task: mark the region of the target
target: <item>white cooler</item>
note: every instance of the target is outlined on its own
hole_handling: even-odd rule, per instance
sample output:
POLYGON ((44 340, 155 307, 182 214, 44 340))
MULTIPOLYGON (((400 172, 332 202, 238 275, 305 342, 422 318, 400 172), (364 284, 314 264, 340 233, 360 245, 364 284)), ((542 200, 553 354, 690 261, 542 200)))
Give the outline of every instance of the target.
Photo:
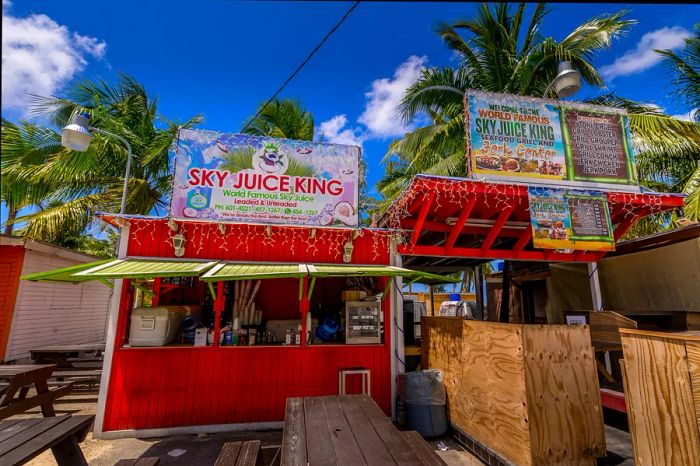
POLYGON ((187 306, 161 306, 152 308, 135 308, 132 312, 129 338, 129 342, 132 347, 151 346, 163 346, 173 341, 177 335, 182 319, 186 316, 192 313, 187 306))

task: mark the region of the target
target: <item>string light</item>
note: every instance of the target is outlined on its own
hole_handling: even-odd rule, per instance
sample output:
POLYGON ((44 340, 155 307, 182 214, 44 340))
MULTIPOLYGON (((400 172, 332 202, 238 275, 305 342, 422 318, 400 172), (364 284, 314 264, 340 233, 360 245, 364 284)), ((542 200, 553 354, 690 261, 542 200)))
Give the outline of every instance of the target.
MULTIPOLYGON (((411 184, 389 208, 386 214, 389 227, 395 229, 398 244, 410 245, 410 231, 404 228, 404 220, 415 216, 417 212, 410 212, 411 207, 425 203, 433 196, 431 211, 436 212, 446 206, 463 206, 476 197, 477 204, 483 209, 499 211, 507 207, 529 212, 529 203, 528 196, 522 193, 523 186, 513 184, 491 183, 474 180, 422 176, 414 179, 411 184)), ((671 195, 664 194, 616 193, 608 193, 611 216, 613 223, 629 222, 633 223, 640 218, 652 214, 657 214, 669 209, 671 195)))
POLYGON ((178 222, 175 230, 171 227, 174 221, 168 222, 158 219, 133 219, 130 240, 140 248, 146 243, 155 243, 155 235, 159 227, 165 234, 163 240, 171 246, 178 231, 187 237, 187 249, 193 257, 205 259, 236 260, 251 260, 247 257, 251 252, 251 245, 261 245, 266 248, 285 250, 285 257, 296 257, 301 251, 309 261, 341 261, 345 251, 345 245, 349 242, 353 243, 357 253, 358 241, 366 241, 365 245, 371 252, 372 262, 378 262, 388 251, 389 241, 393 233, 388 230, 381 230, 293 227, 265 225, 235 224, 226 224, 210 222, 178 222), (206 251, 223 251, 219 253, 211 253, 216 257, 207 257, 206 251), (325 254, 320 251, 323 246, 325 254), (297 250, 300 245, 302 250, 297 250))

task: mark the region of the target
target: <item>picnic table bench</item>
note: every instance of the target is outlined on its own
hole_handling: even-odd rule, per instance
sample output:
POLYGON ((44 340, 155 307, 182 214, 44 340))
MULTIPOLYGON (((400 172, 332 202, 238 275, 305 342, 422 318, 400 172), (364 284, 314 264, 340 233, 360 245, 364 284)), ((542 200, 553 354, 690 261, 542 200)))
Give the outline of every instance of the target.
POLYGON ((412 465, 419 466, 447 465, 417 432, 401 432, 391 422, 369 395, 351 395, 298 398, 288 398, 287 402, 281 452, 281 466, 350 465, 364 464, 371 465, 412 465))
POLYGON ((65 466, 88 465, 78 444, 84 440, 94 421, 94 415, 84 415, 76 416, 64 415, 51 417, 6 420, 0 421, 0 463, 4 466, 12 466, 26 463, 50 447, 59 466, 65 466))
POLYGON ((0 369, 0 379, 3 383, 0 387, 0 419, 4 419, 14 415, 22 413, 40 405, 43 416, 55 416, 53 403, 57 398, 67 395, 72 390, 73 384, 69 383, 49 389, 48 382, 56 365, 2 365, 0 369), (27 397, 32 384, 36 391, 36 395, 27 397))
POLYGON ((255 466, 260 464, 259 456, 260 440, 240 442, 242 441, 225 443, 216 461, 214 466, 255 466))
POLYGON ((56 364, 58 368, 75 368, 76 359, 88 357, 95 360, 95 356, 101 356, 105 348, 105 343, 89 343, 87 344, 63 345, 53 345, 34 348, 30 349, 31 358, 34 364, 42 364, 47 363, 56 364))

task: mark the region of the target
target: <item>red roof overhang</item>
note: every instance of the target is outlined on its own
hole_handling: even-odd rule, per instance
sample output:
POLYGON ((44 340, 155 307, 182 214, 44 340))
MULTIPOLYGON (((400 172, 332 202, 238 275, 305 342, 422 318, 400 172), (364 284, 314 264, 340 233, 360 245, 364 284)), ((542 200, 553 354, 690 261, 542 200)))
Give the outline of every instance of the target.
MULTIPOLYGON (((405 230, 405 240, 398 248, 398 252, 404 255, 472 258, 489 260, 493 259, 590 262, 602 258, 606 252, 594 251, 576 251, 568 253, 533 248, 529 213, 528 190, 526 185, 503 184, 456 178, 433 177, 421 175, 414 178, 409 186, 391 205, 384 217, 388 226, 405 230)), ((682 195, 617 192, 607 193, 616 242, 639 219, 648 215, 674 209, 683 205, 682 195)))

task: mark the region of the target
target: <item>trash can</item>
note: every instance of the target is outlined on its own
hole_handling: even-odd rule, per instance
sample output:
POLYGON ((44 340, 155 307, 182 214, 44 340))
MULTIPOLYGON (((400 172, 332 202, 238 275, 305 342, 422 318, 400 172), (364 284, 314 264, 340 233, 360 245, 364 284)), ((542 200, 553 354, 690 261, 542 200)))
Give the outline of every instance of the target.
POLYGON ((433 437, 440 436, 446 433, 448 429, 446 414, 446 394, 443 376, 440 370, 433 369, 406 373, 398 375, 398 386, 399 396, 405 406, 406 425, 409 429, 418 431, 423 437, 433 437))

